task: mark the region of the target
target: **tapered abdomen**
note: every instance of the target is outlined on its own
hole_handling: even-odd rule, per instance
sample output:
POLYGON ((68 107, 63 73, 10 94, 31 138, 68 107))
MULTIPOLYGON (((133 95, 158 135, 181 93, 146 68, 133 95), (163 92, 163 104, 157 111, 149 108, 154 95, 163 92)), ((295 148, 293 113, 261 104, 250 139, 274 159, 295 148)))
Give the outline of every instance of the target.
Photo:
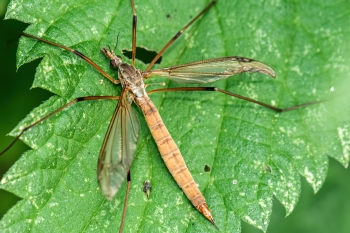
POLYGON ((135 98, 135 103, 139 106, 143 113, 152 135, 158 147, 160 153, 164 161, 170 172, 176 181, 188 198, 197 209, 199 211, 210 221, 213 222, 213 218, 212 217, 209 209, 206 204, 205 199, 198 188, 190 172, 187 167, 183 158, 177 146, 168 131, 161 118, 157 109, 153 103, 148 96, 143 96, 145 97, 135 98))

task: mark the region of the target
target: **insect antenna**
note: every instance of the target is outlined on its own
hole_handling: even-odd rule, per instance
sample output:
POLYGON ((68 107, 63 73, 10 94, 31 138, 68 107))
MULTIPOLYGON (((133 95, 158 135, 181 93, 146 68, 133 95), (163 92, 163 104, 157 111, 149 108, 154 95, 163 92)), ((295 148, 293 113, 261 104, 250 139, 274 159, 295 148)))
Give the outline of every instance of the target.
POLYGON ((114 54, 116 49, 117 48, 119 36, 120 32, 118 32, 116 42, 115 48, 113 50, 114 54))

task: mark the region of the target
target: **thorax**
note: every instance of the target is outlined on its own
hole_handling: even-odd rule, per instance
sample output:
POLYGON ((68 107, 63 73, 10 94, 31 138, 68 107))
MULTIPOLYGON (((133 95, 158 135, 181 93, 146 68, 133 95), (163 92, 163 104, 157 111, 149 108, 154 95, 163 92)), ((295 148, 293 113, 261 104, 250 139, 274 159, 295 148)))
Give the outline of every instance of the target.
POLYGON ((120 79, 122 87, 126 89, 131 91, 136 97, 141 97, 145 96, 145 92, 146 93, 142 75, 142 71, 126 63, 123 63, 119 65, 118 70, 118 78, 120 79))

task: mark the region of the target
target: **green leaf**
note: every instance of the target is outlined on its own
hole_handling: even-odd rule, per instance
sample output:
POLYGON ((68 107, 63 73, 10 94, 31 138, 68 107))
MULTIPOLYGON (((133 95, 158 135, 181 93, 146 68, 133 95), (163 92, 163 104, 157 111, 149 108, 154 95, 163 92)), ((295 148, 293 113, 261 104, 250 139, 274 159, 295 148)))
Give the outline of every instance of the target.
MULTIPOLYGON (((225 1, 221 0, 167 50, 158 68, 202 59, 233 55, 248 57, 267 63, 276 70, 277 79, 255 74, 243 74, 212 84, 217 87, 281 107, 287 107, 312 101, 323 100, 327 102, 288 112, 280 113, 217 93, 167 93, 151 95, 167 127, 180 148, 190 170, 203 193, 218 225, 222 232, 240 232, 240 219, 266 232, 271 212, 273 195, 284 205, 288 216, 296 205, 300 192, 300 176, 304 176, 315 192, 321 188, 326 176, 329 156, 348 167, 350 148, 350 109, 347 90, 350 59, 349 30, 349 5, 343 1, 333 2, 308 0, 299 3, 262 1, 225 1)), ((58 230, 62 232, 116 232, 120 223, 126 184, 112 201, 105 200, 98 187, 96 176, 97 157, 108 124, 116 105, 115 101, 106 100, 77 103, 45 121, 24 134, 21 139, 31 147, 3 178, 0 187, 24 198, 6 214, 0 224, 0 229, 17 232, 58 230)), ((114 45, 119 31, 118 54, 123 49, 131 50, 131 10, 129 1, 82 1, 74 0, 64 3, 34 0, 18 1, 10 2, 6 17, 30 23, 26 32, 77 49, 92 59, 111 75, 118 77, 99 50, 104 45, 114 45)), ((196 210, 186 198, 165 167, 140 111, 134 107, 141 123, 141 132, 136 157, 131 169, 132 183, 124 232, 218 232, 196 210), (151 180, 152 188, 150 199, 142 192, 143 181, 151 180)), ((66 51, 26 38, 21 38, 18 52, 18 66, 44 56, 38 68, 33 86, 46 89, 57 94, 29 114, 11 134, 18 135, 20 129, 41 118, 76 97, 96 95, 118 95, 120 88, 112 84, 85 62, 66 51)), ((138 16, 137 45, 158 52, 166 42, 209 2, 204 0, 182 1, 135 1, 138 16)), ((142 70, 147 66, 138 60, 135 65, 142 70)), ((164 78, 151 78, 148 83, 164 81, 164 78)), ((181 86, 167 81, 169 87, 181 86)), ((149 89, 157 89, 158 85, 151 85, 149 89)))

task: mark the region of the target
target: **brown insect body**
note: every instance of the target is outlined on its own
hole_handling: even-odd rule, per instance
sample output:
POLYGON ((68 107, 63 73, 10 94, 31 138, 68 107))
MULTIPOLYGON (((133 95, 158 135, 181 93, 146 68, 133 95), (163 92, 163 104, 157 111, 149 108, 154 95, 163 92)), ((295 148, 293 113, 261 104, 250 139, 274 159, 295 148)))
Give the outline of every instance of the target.
POLYGON ((139 106, 143 113, 146 121, 153 137, 158 147, 158 149, 167 167, 175 180, 192 203, 208 220, 214 223, 214 221, 206 204, 204 197, 198 188, 189 170, 188 169, 179 149, 168 131, 161 118, 157 109, 153 103, 147 95, 143 97, 137 97, 134 99, 135 103, 139 106))
MULTIPOLYGON (((197 209, 200 212, 211 222, 216 226, 210 211, 205 201, 204 197, 200 191, 187 167, 179 149, 167 129, 156 107, 150 99, 145 89, 145 84, 144 86, 142 71, 128 64, 122 62, 121 57, 115 55, 113 51, 103 48, 101 50, 110 61, 111 66, 118 68, 118 77, 123 87, 123 92, 130 93, 130 96, 142 111, 146 121, 160 153, 167 167, 175 180, 188 198, 197 209)), ((99 179, 101 188, 103 191, 103 178, 99 179)), ((104 193, 107 197, 114 195, 107 192, 108 193, 104 193)))

